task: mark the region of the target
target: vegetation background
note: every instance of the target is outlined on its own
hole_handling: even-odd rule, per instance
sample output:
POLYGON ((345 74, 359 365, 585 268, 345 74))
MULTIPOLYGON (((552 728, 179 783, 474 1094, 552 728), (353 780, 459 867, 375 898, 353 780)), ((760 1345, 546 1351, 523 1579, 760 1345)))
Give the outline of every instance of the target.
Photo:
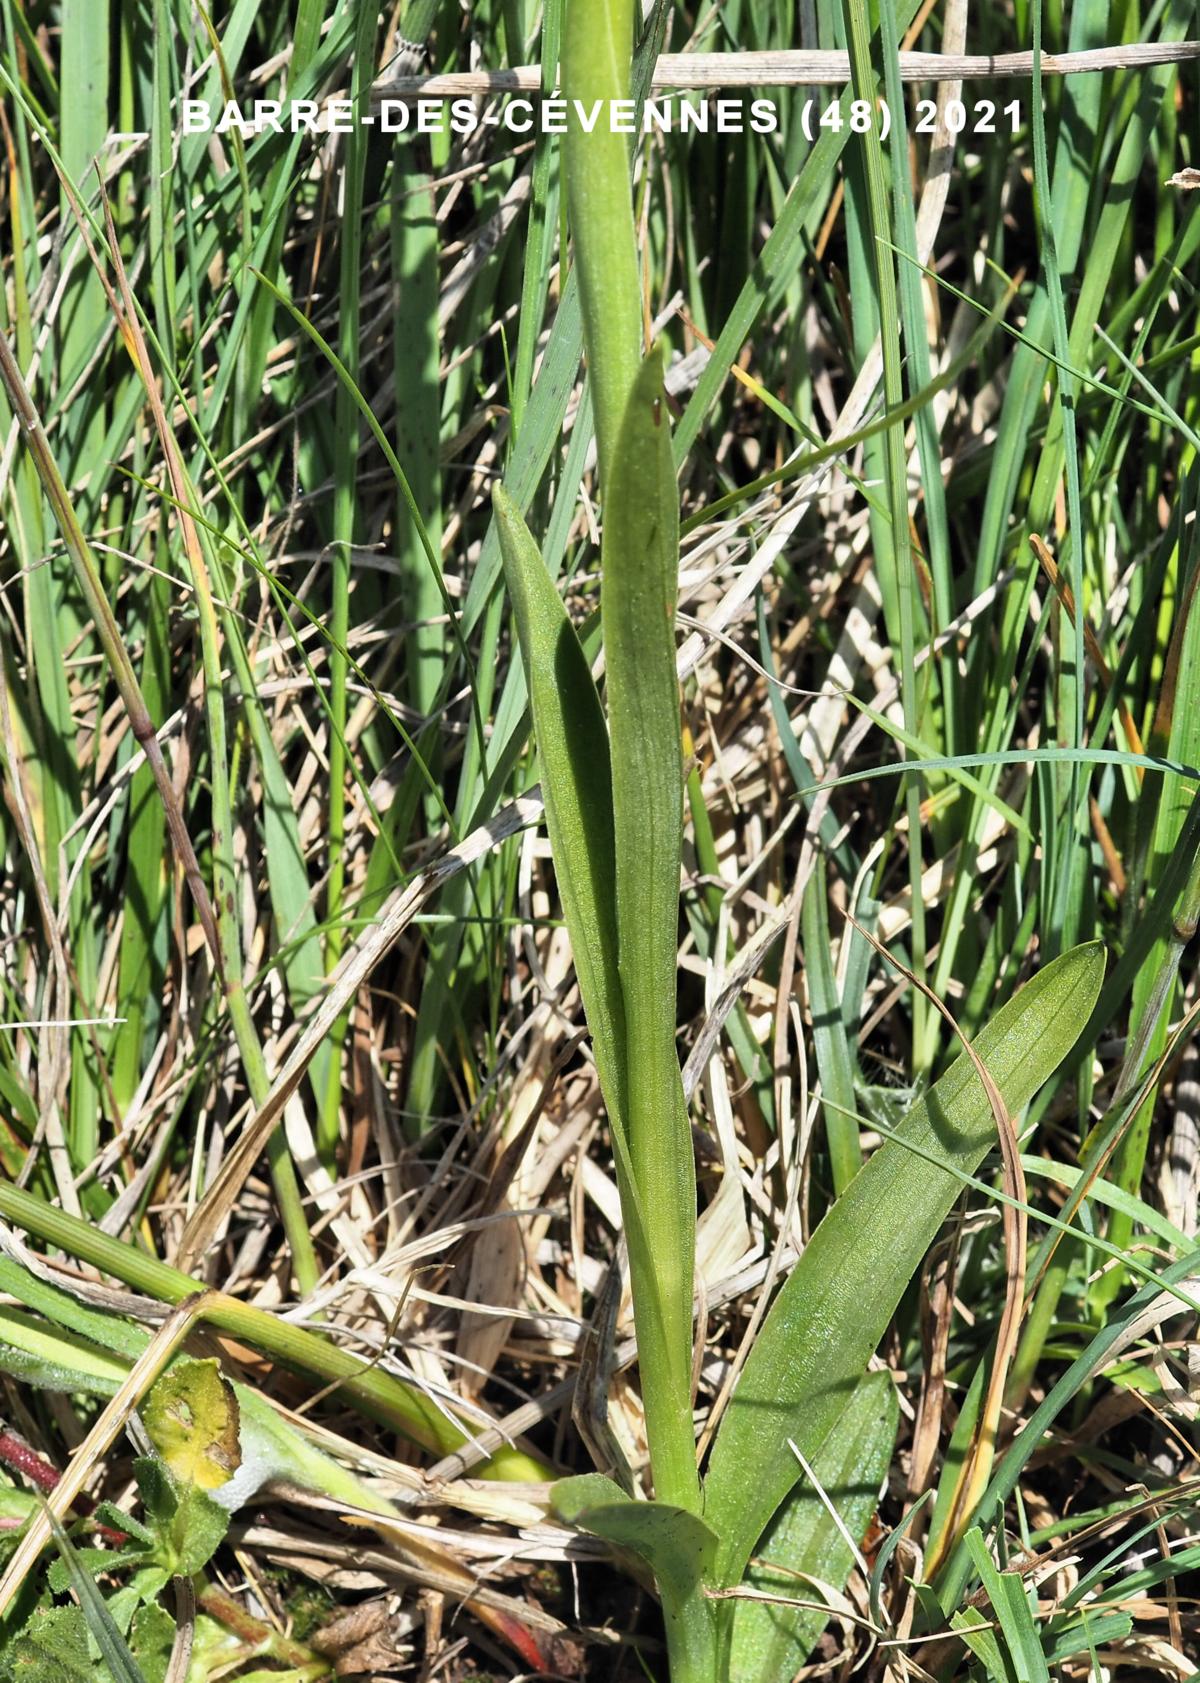
MULTIPOLYGON (((653 1598, 545 1512, 545 1470, 644 1463, 644 1419, 619 1268, 615 1172, 544 836, 490 489, 500 476, 536 531, 590 655, 600 653, 592 411, 567 244, 559 141, 481 125, 467 136, 181 134, 180 99, 351 98, 399 75, 557 62, 563 0, 296 1, 0 0, 5 391, 0 397, 0 984, 0 1212, 11 1224, 0 1454, 21 1484, 21 1439, 61 1469, 101 1407, 29 1345, 36 1248, 139 1293, 91 1300, 140 1320, 200 1282, 264 1313, 226 1319, 211 1350, 252 1389, 307 1412, 347 1465, 415 1507, 407 1532, 359 1547, 333 1513, 247 1505, 211 1559, 193 1671, 320 1677, 333 1667, 459 1677, 542 1668, 606 1679, 665 1674, 653 1598), (510 1479, 484 1480, 449 1416, 473 1432, 506 1422, 510 1479)), ((900 1405, 852 1528, 798 1580, 814 1676, 1200 1677, 1194 1350, 1200 1075, 1193 1044, 1200 742, 1197 498, 1197 85, 1194 5, 879 0, 732 0, 650 7, 642 52, 839 48, 867 29, 892 138, 854 133, 846 86, 778 87, 778 133, 651 136, 634 149, 647 330, 664 341, 684 520, 678 611, 687 784, 677 1023, 700 1176, 697 1434, 706 1446, 761 1306, 847 1179, 959 1050, 934 994, 970 1038, 1047 960, 1092 937, 1109 950, 1108 980, 1070 1056, 1020 1120, 1020 1189, 990 1157, 906 1294, 880 1352, 900 1405), (1031 1259, 1000 1444, 1041 1406, 993 1542, 1027 1554, 1008 1601, 979 1564, 938 1607, 920 1553, 969 1444, 1008 1293, 1003 1194, 1029 1210, 1031 1259), (1177 49, 1181 62, 899 88, 892 50, 1056 53, 1143 43, 1177 49), (929 1636, 966 1606, 991 1608, 982 1633, 931 1646, 929 1636), (918 133, 918 99, 938 100, 936 132, 918 133), (805 102, 833 115, 804 136, 805 102)), ((62 1595, 37 1568, 9 1610, 0 1666, 19 1670, 36 1601, 62 1595)), ((128 1502, 132 1467, 123 1439, 82 1469, 92 1495, 128 1502)), ((143 1668, 178 1666, 180 1611, 143 1668)))

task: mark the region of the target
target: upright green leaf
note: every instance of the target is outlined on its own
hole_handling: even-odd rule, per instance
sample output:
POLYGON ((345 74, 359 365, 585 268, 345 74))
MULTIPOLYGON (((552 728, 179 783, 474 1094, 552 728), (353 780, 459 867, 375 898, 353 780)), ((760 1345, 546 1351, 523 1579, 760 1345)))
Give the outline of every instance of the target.
POLYGON ((827 901, 827 881, 824 855, 818 854, 815 868, 803 896, 802 917, 806 983, 812 1022, 814 1047, 820 1079, 833 1189, 840 1196, 861 1166, 862 1159, 855 1110, 855 1090, 851 1050, 831 953, 827 901))
POLYGON ((1014 1676, 1022 1683, 1051 1683, 1045 1657, 1033 1618, 1024 1582, 1019 1574, 998 1572, 978 1529, 973 1529, 966 1534, 965 1542, 991 1603, 993 1613, 1009 1651, 1014 1676))
POLYGON ((690 1412, 691 1337, 696 1195, 693 1153, 675 1041, 679 898, 682 839, 683 772, 674 628, 678 561, 678 505, 660 352, 645 358, 631 391, 613 461, 604 518, 602 609, 605 639, 616 873, 617 951, 627 1042, 626 1120, 632 1169, 644 1211, 653 1211, 655 1274, 666 1320, 670 1394, 648 1397, 651 1453, 657 1492, 663 1499, 694 1507, 697 1490, 690 1412), (665 1429, 656 1435, 654 1418, 661 1409, 665 1429))
POLYGON ((626 1107, 627 1069, 626 1013, 617 960, 616 867, 609 740, 600 701, 585 655, 535 543, 511 497, 498 485, 493 494, 508 589, 513 606, 534 718, 546 821, 582 999, 613 1137, 637 1312, 647 1318, 640 1353, 644 1373, 655 1376, 669 1345, 655 1282, 654 1257, 629 1151, 626 1107))
POLYGON ((516 505, 502 486, 495 486, 493 498, 509 595, 513 606, 534 719, 546 821, 577 974, 605 1098, 614 1127, 624 1129, 623 1095, 626 1076, 625 1020, 617 963, 616 874, 609 737, 595 683, 563 603, 516 505))

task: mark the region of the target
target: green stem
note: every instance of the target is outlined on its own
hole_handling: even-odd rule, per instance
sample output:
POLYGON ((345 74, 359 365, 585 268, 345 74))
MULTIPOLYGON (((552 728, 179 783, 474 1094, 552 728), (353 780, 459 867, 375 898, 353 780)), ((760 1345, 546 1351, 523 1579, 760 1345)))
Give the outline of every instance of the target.
MULTIPOLYGON (((335 971, 344 951, 345 836, 347 757, 346 744, 349 612, 352 546, 354 542, 358 493, 359 420, 348 386, 339 384, 336 397, 335 464, 329 658, 329 698, 330 704, 327 919, 324 959, 327 975, 335 971)), ((362 272, 363 187, 367 129, 355 122, 347 139, 343 186, 339 320, 339 356, 355 386, 359 379, 360 283, 362 272)), ((345 1012, 332 1027, 325 1085, 318 1106, 317 1141, 321 1159, 329 1171, 335 1171, 341 1109, 342 1047, 350 1018, 345 1012)), ((356 111, 366 110, 374 67, 373 44, 378 10, 368 6, 360 8, 356 31, 351 98, 356 111)))
POLYGON ((329 1662, 321 1662, 312 1650, 294 1641, 250 1613, 234 1598, 216 1586, 206 1582, 195 1598, 200 1610, 229 1629, 253 1650, 253 1657, 266 1657, 298 1669, 321 1666, 321 1674, 332 1669, 329 1662))

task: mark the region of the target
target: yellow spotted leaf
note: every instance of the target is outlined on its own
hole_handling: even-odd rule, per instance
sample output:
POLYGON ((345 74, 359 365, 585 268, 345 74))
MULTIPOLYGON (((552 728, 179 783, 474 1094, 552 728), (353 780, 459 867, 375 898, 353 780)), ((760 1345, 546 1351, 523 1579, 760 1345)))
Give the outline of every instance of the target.
POLYGON ((145 1428, 171 1473, 182 1482, 208 1491, 226 1484, 241 1463, 239 1406, 232 1384, 221 1374, 218 1361, 208 1359, 177 1362, 153 1385, 142 1411, 145 1428))

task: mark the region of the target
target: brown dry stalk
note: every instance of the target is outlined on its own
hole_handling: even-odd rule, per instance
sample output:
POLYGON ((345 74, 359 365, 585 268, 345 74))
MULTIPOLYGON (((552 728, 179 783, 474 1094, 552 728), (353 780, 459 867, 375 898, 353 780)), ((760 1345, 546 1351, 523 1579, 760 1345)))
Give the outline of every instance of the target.
POLYGON ((173 1581, 175 1599, 176 1629, 164 1683, 184 1683, 189 1669, 194 1639, 196 1615, 196 1595, 193 1580, 185 1576, 176 1576, 173 1581))
MULTIPOLYGON (((847 51, 794 50, 790 51, 696 52, 659 55, 651 83, 656 90, 749 87, 835 86, 850 82, 850 59, 847 51)), ((372 89, 372 101, 416 96, 437 97, 491 93, 537 93, 543 88, 543 67, 534 64, 507 69, 396 77, 378 81, 372 89)), ((1028 51, 997 55, 900 51, 900 80, 913 84, 970 78, 1017 79, 1032 76, 1035 55, 1028 51)), ((1041 53, 1040 74, 1052 76, 1142 68, 1200 58, 1200 40, 1120 45, 1063 54, 1041 53)))
POLYGON ((907 1495, 911 1505, 927 1488, 933 1468, 942 1426, 946 1387, 947 1353, 954 1308, 953 1282, 959 1253, 960 1219, 949 1241, 932 1254, 932 1266, 923 1271, 922 1324, 925 1365, 913 1433, 907 1495))

